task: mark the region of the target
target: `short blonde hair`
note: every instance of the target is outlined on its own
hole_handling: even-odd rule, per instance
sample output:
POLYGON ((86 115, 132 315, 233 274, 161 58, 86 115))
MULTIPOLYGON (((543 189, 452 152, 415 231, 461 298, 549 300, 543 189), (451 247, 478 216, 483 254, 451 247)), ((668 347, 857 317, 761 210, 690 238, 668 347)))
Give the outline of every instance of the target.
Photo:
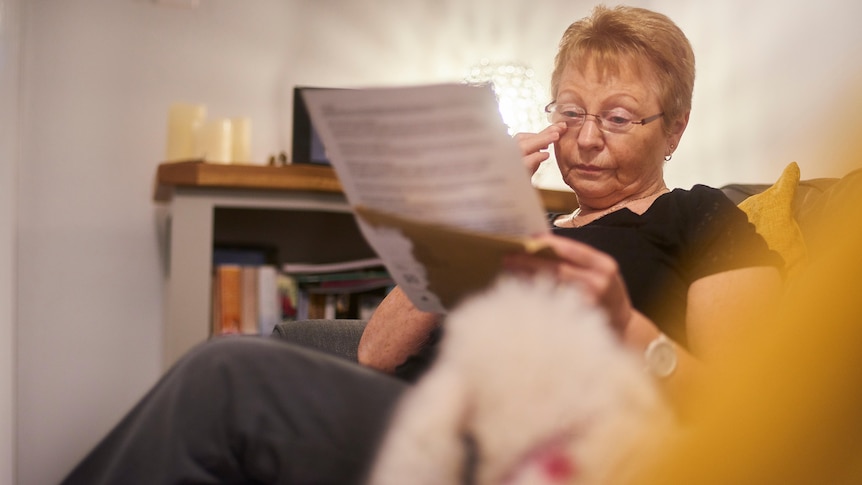
POLYGON ((561 40, 551 81, 551 94, 556 97, 562 74, 566 67, 572 64, 582 70, 592 61, 599 73, 617 75, 623 62, 637 69, 649 66, 654 73, 655 79, 646 82, 656 82, 659 99, 664 115, 665 125, 690 111, 695 74, 694 54, 688 39, 678 26, 665 15, 642 8, 620 6, 611 9, 601 5, 594 8, 590 16, 575 22, 568 27, 561 40))

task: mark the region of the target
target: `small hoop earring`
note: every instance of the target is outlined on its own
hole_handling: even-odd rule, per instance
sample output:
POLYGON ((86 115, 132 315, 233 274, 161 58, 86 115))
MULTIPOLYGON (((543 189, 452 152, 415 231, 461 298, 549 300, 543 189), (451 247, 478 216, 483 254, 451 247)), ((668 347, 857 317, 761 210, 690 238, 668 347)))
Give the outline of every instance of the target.
POLYGON ((664 155, 664 159, 666 162, 671 160, 672 158, 672 154, 670 154, 665 156, 664 155))

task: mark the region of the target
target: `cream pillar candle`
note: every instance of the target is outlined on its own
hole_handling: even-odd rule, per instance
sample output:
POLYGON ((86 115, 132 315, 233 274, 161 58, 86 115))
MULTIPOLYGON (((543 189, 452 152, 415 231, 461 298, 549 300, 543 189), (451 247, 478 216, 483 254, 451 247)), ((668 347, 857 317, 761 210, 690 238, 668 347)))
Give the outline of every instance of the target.
POLYGON ((200 159, 202 154, 198 151, 200 134, 206 117, 206 105, 182 103, 174 103, 169 108, 165 160, 170 162, 200 159))
POLYGON ((206 122, 203 135, 203 142, 202 146, 203 150, 204 160, 211 163, 222 163, 227 164, 231 162, 232 152, 232 132, 230 119, 222 118, 218 118, 206 122))
POLYGON ((232 163, 252 163, 251 152, 251 122, 249 118, 245 117, 231 118, 231 126, 232 134, 231 138, 232 146, 232 155, 231 159, 232 163))

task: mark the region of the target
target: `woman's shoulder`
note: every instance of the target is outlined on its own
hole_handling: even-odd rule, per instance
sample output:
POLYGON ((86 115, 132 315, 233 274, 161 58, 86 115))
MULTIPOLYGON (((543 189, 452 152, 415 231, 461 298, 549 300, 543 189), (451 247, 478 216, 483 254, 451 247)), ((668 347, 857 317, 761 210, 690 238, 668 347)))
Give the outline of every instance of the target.
POLYGON ((697 184, 688 189, 676 188, 667 195, 679 212, 695 214, 701 216, 717 212, 729 211, 734 212, 738 210, 735 205, 720 189, 701 184, 697 184))
POLYGON ((749 221, 747 215, 728 197, 719 189, 705 185, 695 185, 689 190, 676 189, 672 192, 675 196, 674 206, 683 237, 690 249, 689 261, 694 261, 692 272, 694 279, 710 274, 743 267, 768 265, 781 267, 781 258, 768 248, 767 244, 749 221))
POLYGON ((659 219, 672 220, 675 227, 687 238, 693 237, 698 238, 702 235, 725 231, 730 227, 737 227, 748 223, 747 216, 719 189, 705 185, 693 185, 690 189, 675 189, 664 196, 668 198, 657 211, 656 215, 659 219))
POLYGON ((702 184, 697 184, 688 189, 676 188, 670 192, 679 200, 688 203, 694 203, 700 201, 711 201, 715 200, 726 201, 730 201, 727 197, 720 189, 702 184))

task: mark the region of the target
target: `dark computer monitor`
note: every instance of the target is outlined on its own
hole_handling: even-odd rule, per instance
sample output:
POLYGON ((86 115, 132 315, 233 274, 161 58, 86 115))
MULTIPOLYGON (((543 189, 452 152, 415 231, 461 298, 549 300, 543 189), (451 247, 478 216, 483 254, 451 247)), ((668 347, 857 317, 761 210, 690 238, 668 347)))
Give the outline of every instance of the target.
POLYGON ((291 158, 291 163, 305 163, 323 165, 330 165, 330 161, 326 157, 322 142, 312 125, 305 102, 302 96, 302 91, 317 89, 331 89, 327 88, 299 86, 294 88, 293 101, 293 134, 291 158))

